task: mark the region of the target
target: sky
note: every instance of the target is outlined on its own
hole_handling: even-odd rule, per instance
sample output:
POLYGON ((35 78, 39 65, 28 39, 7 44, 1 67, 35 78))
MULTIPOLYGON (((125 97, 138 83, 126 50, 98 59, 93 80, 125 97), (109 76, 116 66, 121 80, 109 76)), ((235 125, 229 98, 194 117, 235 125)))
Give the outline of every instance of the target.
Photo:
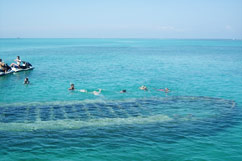
POLYGON ((242 39, 242 0, 0 0, 0 38, 15 38, 19 37, 24 38, 187 38, 220 39, 242 39))

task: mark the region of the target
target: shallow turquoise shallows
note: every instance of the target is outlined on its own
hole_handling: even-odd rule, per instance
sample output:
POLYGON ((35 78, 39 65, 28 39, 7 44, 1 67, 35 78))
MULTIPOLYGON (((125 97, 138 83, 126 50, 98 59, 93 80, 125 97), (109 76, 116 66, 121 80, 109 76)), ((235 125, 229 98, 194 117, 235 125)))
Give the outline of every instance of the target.
POLYGON ((10 65, 16 57, 20 56, 22 60, 29 61, 35 68, 34 70, 10 74, 0 77, 0 160, 41 160, 45 161, 82 160, 107 160, 114 161, 123 160, 196 161, 242 161, 242 40, 193 40, 159 39, 0 39, 0 58, 10 65), (71 83, 75 83, 75 91, 68 91, 71 83), (24 85, 23 81, 27 76, 30 81, 30 85, 24 85), (138 88, 143 85, 147 86, 148 90, 144 91, 138 88), (102 88, 100 95, 94 95, 93 91, 97 91, 102 88), (159 89, 170 88, 169 94, 159 89), (127 93, 119 93, 125 89, 127 93))

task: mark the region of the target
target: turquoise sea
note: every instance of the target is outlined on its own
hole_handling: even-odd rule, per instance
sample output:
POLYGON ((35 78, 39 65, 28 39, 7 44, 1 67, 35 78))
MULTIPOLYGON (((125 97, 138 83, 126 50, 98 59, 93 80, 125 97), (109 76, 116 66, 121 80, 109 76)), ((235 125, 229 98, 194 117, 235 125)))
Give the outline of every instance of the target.
POLYGON ((236 40, 148 39, 23 39, 0 39, 0 58, 10 65, 18 55, 23 60, 29 61, 35 68, 31 71, 21 72, 0 77, 0 160, 6 161, 13 160, 30 161, 35 160, 39 161, 100 160, 135 160, 184 161, 242 161, 242 40, 236 40), (102 89, 101 95, 93 95, 91 91, 102 89), (170 89, 169 94, 155 89, 167 88, 166 87, 170 89), (76 91, 69 91, 70 83, 74 83, 76 91), (138 90, 141 85, 148 86, 148 91, 138 90), (30 85, 23 84, 25 77, 29 77, 30 85), (79 89, 85 89, 89 93, 81 93, 79 89), (127 89, 127 93, 119 93, 122 89, 127 89))

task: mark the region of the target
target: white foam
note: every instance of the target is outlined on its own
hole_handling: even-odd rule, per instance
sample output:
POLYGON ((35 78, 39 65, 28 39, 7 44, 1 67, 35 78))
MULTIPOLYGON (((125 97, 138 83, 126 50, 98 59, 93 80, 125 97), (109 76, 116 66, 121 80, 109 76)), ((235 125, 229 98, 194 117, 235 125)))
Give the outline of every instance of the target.
POLYGON ((70 119, 60 120, 53 121, 55 120, 47 121, 37 121, 33 123, 0 123, 0 131, 26 131, 41 130, 45 130, 66 129, 79 129, 85 127, 95 127, 116 126, 122 125, 139 124, 159 123, 164 122, 170 121, 174 120, 166 115, 163 115, 159 114, 161 115, 157 115, 146 117, 139 117, 119 118, 109 118, 91 119, 86 121, 68 120, 70 119))

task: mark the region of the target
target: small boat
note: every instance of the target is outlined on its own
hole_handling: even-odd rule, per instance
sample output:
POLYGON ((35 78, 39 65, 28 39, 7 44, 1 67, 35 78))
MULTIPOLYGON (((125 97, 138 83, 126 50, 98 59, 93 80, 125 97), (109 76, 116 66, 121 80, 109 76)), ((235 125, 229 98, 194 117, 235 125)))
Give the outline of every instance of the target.
POLYGON ((12 69, 15 73, 18 72, 24 71, 33 70, 34 68, 29 62, 23 61, 23 65, 19 67, 17 66, 13 66, 12 69))
POLYGON ((0 76, 2 76, 10 74, 14 72, 13 70, 10 70, 6 72, 0 72, 0 76))
POLYGON ((1 71, 0 73, 0 76, 9 75, 7 74, 14 73, 24 71, 33 70, 34 68, 30 63, 26 62, 23 61, 24 65, 19 67, 15 66, 11 67, 8 71, 9 72, 5 72, 1 71))
POLYGON ((17 72, 25 71, 32 70, 35 68, 31 66, 32 67, 24 68, 26 69, 22 68, 17 68, 13 67, 12 70, 12 71, 16 73, 17 72))
POLYGON ((25 69, 19 68, 17 68, 13 67, 12 69, 7 72, 0 72, 0 76, 8 75, 9 74, 23 71, 33 70, 34 68, 35 67, 30 67, 25 69))

